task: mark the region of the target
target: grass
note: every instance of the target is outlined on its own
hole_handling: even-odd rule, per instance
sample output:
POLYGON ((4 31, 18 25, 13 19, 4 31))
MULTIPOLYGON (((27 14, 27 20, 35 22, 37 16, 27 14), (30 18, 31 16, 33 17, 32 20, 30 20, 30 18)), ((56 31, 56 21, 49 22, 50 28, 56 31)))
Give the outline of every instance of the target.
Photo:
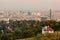
MULTIPOLYGON (((54 35, 58 37, 55 37, 58 38, 60 37, 60 31, 55 31, 53 37, 52 35, 53 39, 52 37, 53 40, 55 38, 54 35)), ((18 39, 16 40, 36 40, 38 38, 33 37, 31 38, 30 38, 18 39)), ((38 35, 39 36, 38 39, 42 38, 38 35)), ((47 39, 49 39, 48 36, 47 39)), ((44 36, 43 38, 45 38, 44 36)), ((59 40, 60 40, 60 39, 59 39, 59 40)))
POLYGON ((36 40, 33 38, 34 37, 30 38, 18 39, 16 40, 36 40))

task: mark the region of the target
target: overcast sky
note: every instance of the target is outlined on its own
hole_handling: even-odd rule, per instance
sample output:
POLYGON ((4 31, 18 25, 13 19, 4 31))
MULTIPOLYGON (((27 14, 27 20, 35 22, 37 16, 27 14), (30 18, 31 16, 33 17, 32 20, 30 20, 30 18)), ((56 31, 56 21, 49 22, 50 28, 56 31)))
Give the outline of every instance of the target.
POLYGON ((0 0, 0 10, 17 10, 21 9, 26 10, 39 10, 39 9, 43 10, 47 10, 51 8, 51 9, 60 10, 60 0, 0 0))

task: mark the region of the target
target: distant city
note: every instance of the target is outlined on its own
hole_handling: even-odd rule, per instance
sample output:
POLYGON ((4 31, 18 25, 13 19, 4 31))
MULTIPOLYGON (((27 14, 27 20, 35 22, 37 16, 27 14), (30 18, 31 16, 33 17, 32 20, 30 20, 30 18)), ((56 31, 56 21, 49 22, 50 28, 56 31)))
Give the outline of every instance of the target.
POLYGON ((51 17, 51 19, 55 20, 60 21, 60 11, 51 12, 53 11, 49 12, 51 11, 46 11, 40 12, 42 11, 34 12, 35 11, 31 12, 27 11, 22 11, 20 10, 16 12, 12 11, 6 12, 8 11, 0 11, 0 21, 5 20, 3 21, 15 20, 34 20, 39 21, 46 20, 50 20, 50 16, 51 17), (52 15, 50 15, 50 14, 51 14, 52 15))

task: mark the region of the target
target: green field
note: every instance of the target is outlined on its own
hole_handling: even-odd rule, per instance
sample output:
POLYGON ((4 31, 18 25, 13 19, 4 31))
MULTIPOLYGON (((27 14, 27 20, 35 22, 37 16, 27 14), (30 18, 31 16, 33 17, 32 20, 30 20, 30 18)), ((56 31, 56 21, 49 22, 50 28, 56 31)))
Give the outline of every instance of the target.
POLYGON ((34 37, 30 38, 18 39, 16 40, 36 40, 33 38, 34 37))

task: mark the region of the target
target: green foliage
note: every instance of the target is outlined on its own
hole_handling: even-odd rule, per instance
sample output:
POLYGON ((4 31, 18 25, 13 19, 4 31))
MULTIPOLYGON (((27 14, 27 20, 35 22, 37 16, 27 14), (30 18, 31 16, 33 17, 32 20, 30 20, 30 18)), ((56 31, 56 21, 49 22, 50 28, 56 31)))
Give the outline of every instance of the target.
POLYGON ((10 21, 10 26, 11 24, 12 26, 12 30, 14 31, 14 34, 16 38, 22 38, 33 37, 39 33, 41 33, 41 30, 42 28, 39 21, 30 20, 28 21, 25 20, 21 21, 10 21), (13 24, 14 25, 12 25, 12 24, 13 24))
POLYGON ((47 33, 43 35, 39 34, 41 35, 37 35, 36 39, 41 40, 60 40, 60 32, 57 32, 53 33, 49 33, 51 34, 47 33))
MULTIPOLYGON (((9 39, 13 40, 13 39, 28 38, 28 37, 35 37, 37 34, 40 34, 42 30, 42 27, 49 25, 50 27, 52 27, 55 31, 60 31, 60 22, 58 22, 54 20, 45 20, 45 21, 42 21, 40 22, 40 21, 29 20, 29 21, 24 20, 23 21, 21 20, 21 21, 12 21, 11 19, 9 24, 8 24, 5 22, 4 21, 0 22, 0 38, 2 38, 2 37, 7 37, 9 39), (4 29, 4 32, 5 34, 2 33, 1 31, 3 29, 2 27, 5 27, 4 29), (6 28, 7 26, 8 25, 11 28, 11 30, 8 29, 8 28, 6 28), (5 26, 6 26, 6 27, 5 26), (6 28, 6 29, 5 28, 6 28)), ((39 35, 36 38, 41 40, 54 40, 56 37, 57 36, 57 40, 59 39, 60 35, 55 33, 54 34, 48 34, 45 36, 45 35, 39 35), (52 39, 54 37, 54 39, 52 39), (50 37, 50 36, 52 36, 50 37), (58 35, 58 36, 57 35, 58 35), (41 37, 41 38, 40 38, 41 37), (50 38, 50 39, 49 39, 50 38)))
POLYGON ((59 31, 60 29, 60 21, 56 22, 58 21, 52 20, 44 20, 46 21, 42 21, 41 24, 42 27, 46 26, 50 26, 52 28, 56 31, 59 31))

